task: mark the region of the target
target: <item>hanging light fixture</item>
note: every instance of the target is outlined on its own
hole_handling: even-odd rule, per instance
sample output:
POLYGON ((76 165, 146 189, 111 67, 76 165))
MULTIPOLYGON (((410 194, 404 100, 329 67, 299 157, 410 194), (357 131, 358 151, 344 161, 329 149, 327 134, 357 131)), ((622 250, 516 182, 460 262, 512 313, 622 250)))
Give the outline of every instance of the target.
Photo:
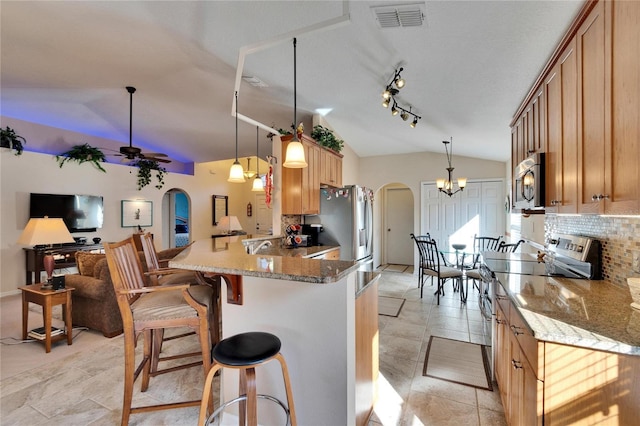
POLYGON ((257 125, 256 128, 256 161, 257 169, 255 177, 253 181, 252 191, 256 192, 263 191, 264 191, 264 187, 263 182, 260 176, 259 169, 259 144, 258 139, 259 129, 257 125))
POLYGON ((457 178, 458 189, 456 190, 453 189, 453 168, 451 163, 452 151, 452 137, 450 141, 442 141, 445 146, 445 150, 447 157, 448 165, 447 169, 448 175, 447 179, 439 178, 436 181, 436 185, 440 192, 442 192, 450 197, 458 192, 463 191, 466 186, 467 178, 457 178), (451 144, 451 150, 449 150, 449 144, 451 144))
POLYGON ((235 95, 235 134, 235 161, 231 167, 229 175, 228 182, 233 183, 243 183, 246 181, 244 175, 244 171, 242 166, 238 160, 238 113, 237 115, 238 107, 238 93, 236 90, 235 95))
POLYGON ((252 179, 256 174, 256 172, 252 170, 250 170, 250 162, 251 158, 249 156, 247 159, 247 170, 243 172, 245 179, 252 179))
POLYGON ((297 71, 296 66, 296 51, 297 39, 293 37, 294 57, 294 127, 293 138, 287 146, 287 148, 283 167, 292 168, 303 168, 308 166, 305 157, 304 148, 297 135, 297 92, 296 94, 297 86, 296 75, 297 71))

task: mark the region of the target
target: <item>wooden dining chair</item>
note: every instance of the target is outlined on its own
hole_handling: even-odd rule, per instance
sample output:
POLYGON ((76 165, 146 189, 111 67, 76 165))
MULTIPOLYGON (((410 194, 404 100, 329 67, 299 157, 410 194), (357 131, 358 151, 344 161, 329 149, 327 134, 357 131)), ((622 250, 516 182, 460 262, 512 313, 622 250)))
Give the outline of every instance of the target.
POLYGON ((134 245, 133 236, 120 242, 103 244, 120 312, 122 317, 124 333, 124 392, 121 425, 128 425, 130 414, 152 411, 187 407, 200 405, 201 400, 184 401, 153 405, 132 407, 133 389, 136 380, 142 372, 141 392, 146 392, 151 377, 185 368, 202 365, 205 377, 211 366, 210 352, 211 348, 210 324, 213 299, 213 288, 204 285, 178 284, 155 286, 147 286, 141 262, 134 245), (174 355, 165 359, 160 357, 159 351, 154 351, 154 340, 160 338, 165 329, 187 327, 194 330, 198 338, 200 351, 174 355), (157 368, 158 362, 198 356, 200 360, 162 369, 157 368), (135 350, 139 335, 143 336, 143 356, 141 361, 136 367, 135 350))

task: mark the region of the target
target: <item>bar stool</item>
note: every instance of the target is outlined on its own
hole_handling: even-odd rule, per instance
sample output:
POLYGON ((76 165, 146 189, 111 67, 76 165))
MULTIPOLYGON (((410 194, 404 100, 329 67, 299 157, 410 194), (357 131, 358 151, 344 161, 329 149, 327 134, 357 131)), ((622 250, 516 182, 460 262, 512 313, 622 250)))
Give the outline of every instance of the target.
POLYGON ((198 425, 202 426, 210 424, 218 417, 227 406, 240 402, 239 424, 253 426, 257 425, 257 398, 262 398, 279 404, 285 412, 287 417, 287 425, 297 426, 290 380, 286 363, 280 351, 281 341, 277 336, 264 332, 247 332, 238 334, 222 340, 213 348, 212 353, 213 363, 206 379, 200 407, 198 425), (287 405, 273 396, 256 393, 256 385, 255 368, 272 360, 276 359, 280 362, 287 398, 287 405), (239 379, 240 396, 224 403, 207 418, 207 412, 212 407, 211 392, 212 382, 216 372, 223 368, 239 369, 239 379))

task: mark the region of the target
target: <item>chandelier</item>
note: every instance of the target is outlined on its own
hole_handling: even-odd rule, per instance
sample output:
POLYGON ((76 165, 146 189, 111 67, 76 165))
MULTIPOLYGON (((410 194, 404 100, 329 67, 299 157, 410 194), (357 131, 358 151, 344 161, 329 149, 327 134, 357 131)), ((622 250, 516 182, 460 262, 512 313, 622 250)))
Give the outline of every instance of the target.
POLYGON ((454 168, 451 163, 452 151, 452 137, 450 141, 443 141, 447 158, 448 166, 446 169, 448 174, 447 179, 441 178, 436 179, 436 185, 439 191, 451 197, 458 192, 463 191, 466 186, 467 178, 462 177, 457 179, 458 189, 454 190, 453 176, 453 172, 454 168), (451 149, 448 148, 451 143, 451 149))

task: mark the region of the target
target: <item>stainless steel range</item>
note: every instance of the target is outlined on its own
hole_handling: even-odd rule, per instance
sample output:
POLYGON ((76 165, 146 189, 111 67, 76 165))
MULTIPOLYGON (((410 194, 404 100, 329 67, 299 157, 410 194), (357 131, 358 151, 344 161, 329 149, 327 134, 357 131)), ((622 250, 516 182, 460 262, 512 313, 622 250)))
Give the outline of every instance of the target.
MULTIPOLYGON (((495 316, 495 298, 497 286, 501 284, 506 288, 515 281, 526 279, 528 283, 543 280, 547 277, 582 279, 601 279, 601 249, 598 241, 590 238, 563 234, 553 236, 547 243, 545 251, 536 254, 518 253, 483 252, 481 264, 479 270, 482 279, 480 287, 480 309, 483 316, 490 324, 491 334, 491 344, 496 331, 495 316)), ((495 349, 492 343, 491 357, 492 361, 492 373, 495 356, 495 349)))

